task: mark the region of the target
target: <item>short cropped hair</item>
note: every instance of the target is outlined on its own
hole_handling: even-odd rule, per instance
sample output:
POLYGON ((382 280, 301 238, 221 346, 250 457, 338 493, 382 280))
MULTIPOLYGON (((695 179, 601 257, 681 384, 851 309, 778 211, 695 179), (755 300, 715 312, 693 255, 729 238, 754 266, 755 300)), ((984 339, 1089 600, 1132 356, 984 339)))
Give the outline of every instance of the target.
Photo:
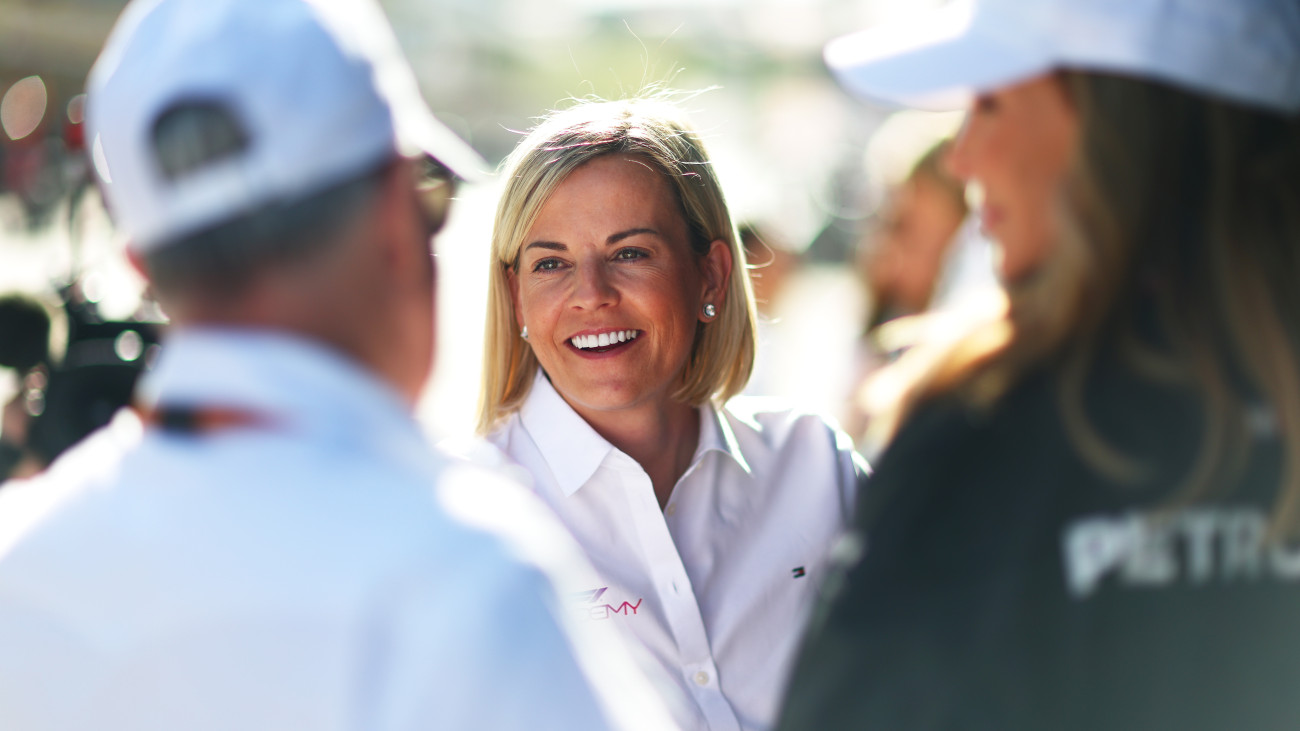
MULTIPOLYGON (((385 160, 362 174, 291 199, 270 201, 262 206, 161 245, 143 256, 152 284, 162 297, 195 288, 214 295, 236 295, 257 271, 269 265, 301 259, 328 248, 337 238, 333 235, 357 214, 378 190, 389 161, 385 160)), ((177 180, 241 153, 250 143, 236 116, 220 104, 206 100, 183 101, 162 112, 152 128, 152 149, 160 171, 168 180, 177 180)))
POLYGON ((693 351, 673 396, 696 407, 711 400, 721 402, 741 392, 750 377, 754 362, 756 319, 752 292, 746 271, 746 260, 716 174, 696 133, 683 121, 680 111, 666 99, 644 97, 619 101, 588 100, 548 116, 530 132, 505 162, 505 188, 498 207, 492 236, 483 379, 480 398, 478 428, 484 434, 521 406, 531 387, 539 365, 531 349, 520 337, 507 276, 509 270, 517 271, 520 250, 542 207, 561 183, 579 167, 599 157, 616 154, 636 156, 670 181, 685 218, 690 246, 697 257, 703 257, 712 241, 721 240, 730 248, 733 264, 725 301, 714 321, 698 324, 693 351))

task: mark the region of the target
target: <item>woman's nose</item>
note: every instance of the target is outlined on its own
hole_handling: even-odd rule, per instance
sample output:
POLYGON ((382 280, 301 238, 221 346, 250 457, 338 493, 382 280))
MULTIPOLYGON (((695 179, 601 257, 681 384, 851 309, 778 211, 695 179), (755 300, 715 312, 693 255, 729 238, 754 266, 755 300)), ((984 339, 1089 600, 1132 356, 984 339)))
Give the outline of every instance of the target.
POLYGON ((618 291, 610 280, 609 274, 604 267, 598 264, 591 264, 578 266, 575 289, 572 296, 572 302, 575 307, 585 309, 594 309, 604 306, 613 304, 618 301, 618 291))

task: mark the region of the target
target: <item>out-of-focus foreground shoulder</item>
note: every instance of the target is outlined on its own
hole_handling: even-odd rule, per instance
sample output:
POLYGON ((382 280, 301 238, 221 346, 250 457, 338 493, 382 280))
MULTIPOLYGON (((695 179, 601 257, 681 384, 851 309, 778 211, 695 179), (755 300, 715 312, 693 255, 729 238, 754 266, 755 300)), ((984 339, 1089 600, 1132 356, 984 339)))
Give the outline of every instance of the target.
MULTIPOLYGON (((657 729, 674 727, 661 701, 617 635, 576 621, 562 587, 591 585, 596 577, 577 544, 551 511, 513 472, 484 467, 482 451, 474 462, 447 456, 435 497, 449 517, 483 538, 483 571, 498 577, 482 583, 481 607, 469 614, 480 626, 451 629, 453 635, 499 643, 496 647, 482 647, 476 656, 496 659, 477 666, 480 676, 460 678, 470 693, 478 682, 511 689, 509 696, 464 717, 441 717, 441 727, 527 728, 534 729, 657 729)), ((431 602, 446 602, 445 594, 429 595, 431 602)), ((430 710, 412 718, 436 716, 443 712, 430 710)), ((446 643, 445 628, 431 629, 446 643)))
POLYGON ((139 444, 143 436, 143 424, 133 410, 123 409, 106 425, 63 454, 41 474, 26 479, 14 480, 0 484, 0 557, 4 556, 14 541, 40 524, 45 517, 56 512, 59 507, 98 486, 111 483, 127 453, 139 444))

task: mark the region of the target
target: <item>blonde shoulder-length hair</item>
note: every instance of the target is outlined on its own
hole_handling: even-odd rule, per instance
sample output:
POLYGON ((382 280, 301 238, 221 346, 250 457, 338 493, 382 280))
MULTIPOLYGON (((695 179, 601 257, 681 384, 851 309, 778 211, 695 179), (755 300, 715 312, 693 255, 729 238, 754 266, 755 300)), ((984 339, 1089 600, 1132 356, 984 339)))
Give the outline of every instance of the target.
POLYGON ((612 154, 636 155, 671 181, 686 221, 692 252, 702 258, 712 241, 722 240, 729 247, 733 264, 725 300, 713 322, 698 324, 693 351, 673 397, 696 407, 711 400, 720 403, 742 391, 750 376, 755 354, 756 314, 744 256, 720 184, 701 142, 673 103, 659 95, 616 101, 587 100, 547 116, 523 140, 504 163, 505 187, 498 206, 492 235, 483 374, 479 404, 478 432, 487 433, 520 407, 527 396, 539 366, 531 348, 520 336, 507 276, 508 270, 517 270, 520 250, 540 211, 557 187, 575 170, 595 158, 612 154))

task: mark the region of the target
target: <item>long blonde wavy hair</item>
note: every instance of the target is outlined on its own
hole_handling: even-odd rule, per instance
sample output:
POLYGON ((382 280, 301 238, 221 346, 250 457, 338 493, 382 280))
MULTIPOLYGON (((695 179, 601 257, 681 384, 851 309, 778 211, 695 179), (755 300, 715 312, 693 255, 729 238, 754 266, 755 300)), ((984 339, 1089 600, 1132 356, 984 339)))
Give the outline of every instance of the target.
POLYGON ((1251 442, 1244 428, 1252 396, 1267 403, 1274 411, 1284 462, 1271 525, 1274 537, 1300 532, 1300 121, 1146 81, 1102 74, 1067 71, 1058 74, 1080 118, 1081 139, 1060 200, 1062 229, 1051 255, 1034 277, 1009 289, 1002 315, 936 351, 917 353, 904 394, 882 421, 893 429, 921 404, 943 395, 955 395, 976 409, 990 406, 1031 370, 1052 363, 1060 375, 1057 394, 1067 433, 1082 456, 1101 473, 1121 483, 1139 481, 1145 469, 1140 455, 1123 454, 1089 423, 1084 410, 1084 380, 1103 342, 1117 343, 1122 357, 1139 374, 1160 382, 1186 384, 1203 397, 1207 415, 1199 457, 1173 500, 1184 503, 1206 496, 1213 485, 1230 480, 1242 467, 1251 442), (1135 329, 1137 302, 1152 300, 1170 346, 1158 349, 1142 341, 1135 329))
POLYGON ((506 271, 516 270, 523 241, 550 195, 572 172, 595 158, 614 153, 638 156, 670 181, 679 200, 688 229, 691 250, 701 258, 715 239, 727 243, 733 262, 725 302, 712 322, 698 325, 692 355, 673 396, 696 407, 712 399, 720 403, 742 391, 752 371, 755 352, 756 313, 745 258, 720 185, 703 145, 666 93, 662 92, 620 101, 587 100, 546 117, 520 143, 504 164, 505 188, 498 206, 492 235, 484 361, 477 428, 480 434, 487 433, 521 406, 527 396, 539 366, 531 348, 520 337, 506 271))

